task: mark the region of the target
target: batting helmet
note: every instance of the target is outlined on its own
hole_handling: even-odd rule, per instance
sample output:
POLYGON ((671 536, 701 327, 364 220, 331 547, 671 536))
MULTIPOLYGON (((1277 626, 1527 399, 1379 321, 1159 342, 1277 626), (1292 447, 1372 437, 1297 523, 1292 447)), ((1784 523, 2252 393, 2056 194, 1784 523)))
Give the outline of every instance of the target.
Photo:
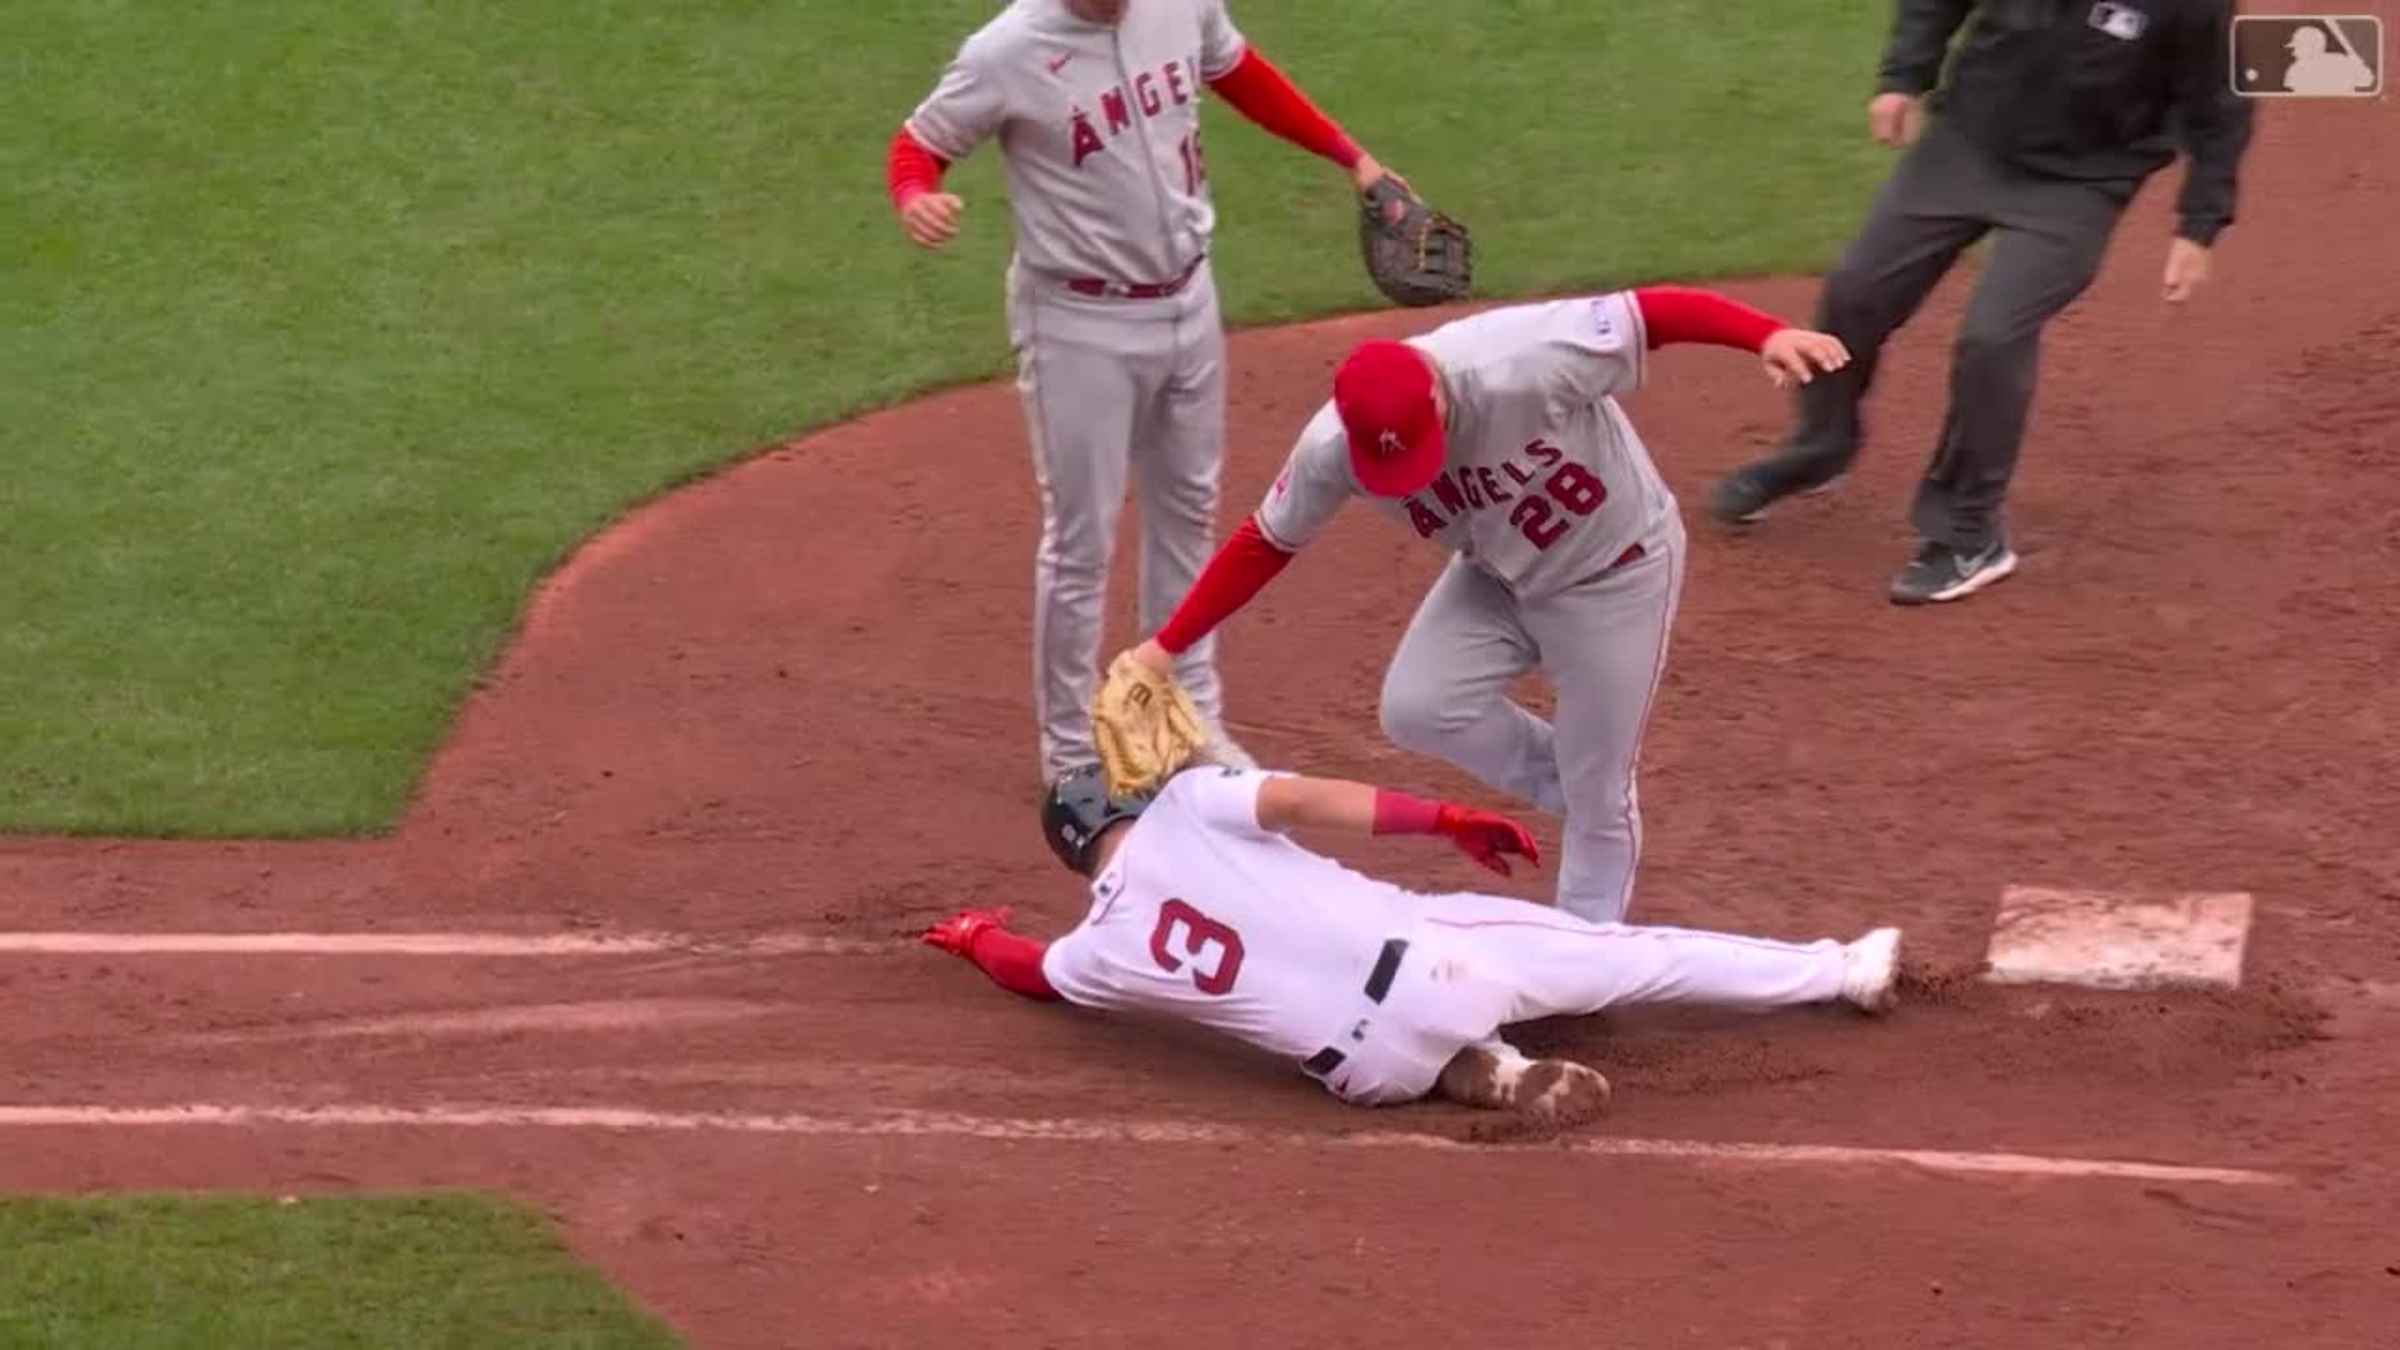
POLYGON ((1064 774, 1053 785, 1040 813, 1044 838, 1061 863, 1081 875, 1091 876, 1093 849, 1102 833, 1113 823, 1138 817, 1154 798, 1152 792, 1116 798, 1108 794, 1101 770, 1097 766, 1064 774))

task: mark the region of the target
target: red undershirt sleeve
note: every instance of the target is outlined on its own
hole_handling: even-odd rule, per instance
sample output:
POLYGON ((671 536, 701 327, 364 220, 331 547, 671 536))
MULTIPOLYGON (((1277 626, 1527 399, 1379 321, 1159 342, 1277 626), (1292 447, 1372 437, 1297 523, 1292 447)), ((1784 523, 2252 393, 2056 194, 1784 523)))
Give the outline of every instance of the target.
POLYGON ((1154 637, 1169 654, 1181 654, 1245 604, 1290 562, 1293 555, 1268 542, 1252 516, 1217 551, 1176 610, 1154 637))
POLYGON ((1378 788, 1375 794, 1371 833, 1375 835, 1414 834, 1430 834, 1439 832, 1440 804, 1392 789, 1378 788))
POLYGON ((1693 342, 1734 347, 1753 352, 1759 351, 1768 337, 1790 325, 1780 319, 1719 294, 1702 289, 1679 286, 1656 286, 1637 289, 1633 293, 1647 333, 1647 347, 1654 348, 1670 343, 1693 342))
POLYGON ((1346 168, 1355 167, 1362 150, 1278 69, 1254 48, 1248 48, 1230 70, 1206 83, 1227 103, 1263 129, 1346 168))
POLYGON ((1061 997, 1042 973, 1042 960, 1048 944, 1038 940, 993 927, 975 937, 971 950, 971 961, 997 985, 1020 996, 1040 1001, 1060 1001, 1061 997))
POLYGON ((895 211, 904 209, 909 201, 922 193, 939 189, 947 164, 913 137, 904 125, 894 134, 887 151, 886 176, 887 194, 895 211))

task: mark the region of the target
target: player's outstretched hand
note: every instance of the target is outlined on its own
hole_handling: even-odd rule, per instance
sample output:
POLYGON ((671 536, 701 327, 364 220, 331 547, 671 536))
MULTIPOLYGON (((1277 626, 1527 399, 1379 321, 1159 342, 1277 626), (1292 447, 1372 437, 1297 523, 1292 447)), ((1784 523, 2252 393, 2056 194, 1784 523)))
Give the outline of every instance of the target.
POLYGON ((1440 805, 1436 823, 1437 832, 1451 838, 1459 849, 1476 862, 1503 876, 1513 875, 1504 855, 1513 854, 1524 857, 1530 865, 1539 865, 1538 846, 1529 831, 1509 818, 1495 813, 1451 803, 1440 805))
POLYGON ((1403 188, 1413 190, 1405 178, 1385 167, 1371 155, 1362 151, 1350 172, 1355 189, 1363 195, 1377 182, 1388 177, 1403 188))
POLYGON ((910 240, 921 247, 933 249, 943 246, 957 235, 964 202, 954 193, 924 192, 908 200, 900 212, 902 228, 910 240))
POLYGON ((1825 333, 1795 328, 1783 328, 1769 337, 1760 350, 1761 361, 1773 383, 1780 389, 1811 382, 1818 373, 1836 371, 1849 363, 1851 355, 1840 339, 1825 333))
POLYGON ((1005 930, 1014 912, 1009 906, 988 909, 963 911, 930 927, 920 937, 924 943, 965 959, 972 959, 974 941, 983 933, 995 929, 1005 930))
POLYGON ((1144 640, 1126 653, 1136 662, 1153 673, 1165 677, 1172 677, 1175 658, 1154 638, 1144 640))

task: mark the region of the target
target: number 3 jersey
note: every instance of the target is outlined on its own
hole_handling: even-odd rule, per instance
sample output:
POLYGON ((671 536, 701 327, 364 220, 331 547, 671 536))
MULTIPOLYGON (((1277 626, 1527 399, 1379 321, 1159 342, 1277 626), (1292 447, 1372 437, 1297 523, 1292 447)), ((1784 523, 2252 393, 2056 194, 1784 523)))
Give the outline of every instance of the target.
POLYGON ((1072 1003, 1106 1010, 1160 1014, 1198 1023, 1280 1055, 1302 1059, 1324 1047, 1354 1008, 1386 938, 1407 935, 1417 925, 1417 897, 1316 854, 1257 824, 1256 801, 1267 773, 1200 767, 1177 774, 1131 827, 1109 866, 1091 882, 1092 906, 1080 926, 1047 947, 1042 972, 1059 994, 1072 1003))
POLYGON ((1526 598, 1581 581, 1607 569, 1631 547, 1651 542, 1676 507, 1643 443, 1613 397, 1640 386, 1647 346, 1639 307, 1631 291, 1494 309, 1455 321, 1407 341, 1436 359, 1449 402, 1446 462, 1428 488, 1400 499, 1375 498, 1361 489, 1351 471, 1346 433, 1330 400, 1310 420, 1255 517, 1267 540, 1290 553, 1306 545, 1349 498, 1365 495, 1422 536, 1462 555, 1526 598))

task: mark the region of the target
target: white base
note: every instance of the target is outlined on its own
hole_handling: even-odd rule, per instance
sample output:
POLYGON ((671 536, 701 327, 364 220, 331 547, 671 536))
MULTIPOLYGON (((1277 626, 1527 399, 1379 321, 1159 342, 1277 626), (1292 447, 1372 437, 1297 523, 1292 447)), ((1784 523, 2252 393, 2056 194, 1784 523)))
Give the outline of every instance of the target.
POLYGON ((2005 984, 2052 983, 2111 989, 2186 987, 2229 989, 2238 988, 2253 909, 2252 897, 2245 893, 2195 894, 2159 899, 2026 887, 2005 889, 1989 950, 1988 981, 2005 984))

